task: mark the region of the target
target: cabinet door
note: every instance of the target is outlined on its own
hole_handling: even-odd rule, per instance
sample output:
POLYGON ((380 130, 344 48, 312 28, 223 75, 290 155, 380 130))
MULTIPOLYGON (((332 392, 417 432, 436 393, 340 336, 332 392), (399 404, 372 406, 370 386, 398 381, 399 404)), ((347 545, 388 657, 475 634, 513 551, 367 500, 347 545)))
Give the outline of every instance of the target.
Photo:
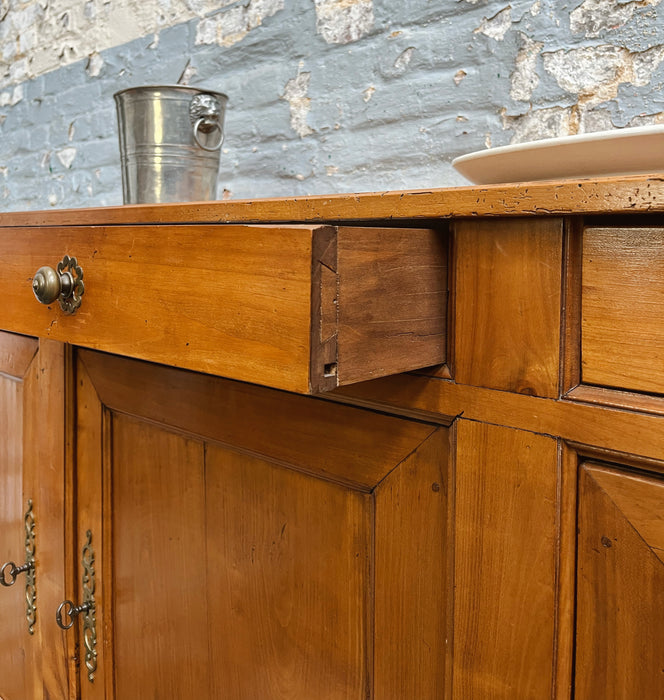
POLYGON ((648 477, 586 463, 581 470, 579 500, 578 586, 577 615, 576 697, 580 700, 640 698, 647 699, 664 697, 664 480, 659 477, 648 477))
POLYGON ((94 551, 94 584, 81 582, 81 597, 93 587, 96 646, 88 654, 93 673, 82 663, 82 698, 232 698, 236 700, 350 700, 443 697, 447 628, 447 429, 332 403, 82 350, 77 363, 77 461, 79 550, 94 551))
POLYGON ((65 640, 56 628, 54 615, 59 599, 64 593, 64 461, 63 346, 52 342, 41 344, 31 338, 0 332, 0 564, 13 562, 17 569, 34 558, 34 568, 14 575, 12 565, 5 568, 5 583, 15 582, 10 587, 0 586, 0 696, 3 700, 64 699, 67 695, 67 682, 65 640))

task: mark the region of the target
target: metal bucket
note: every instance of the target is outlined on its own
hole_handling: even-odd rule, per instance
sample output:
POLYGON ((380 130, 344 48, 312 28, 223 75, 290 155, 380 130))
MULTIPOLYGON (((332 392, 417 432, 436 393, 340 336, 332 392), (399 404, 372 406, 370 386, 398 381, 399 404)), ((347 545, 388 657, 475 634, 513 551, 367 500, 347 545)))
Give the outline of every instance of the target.
POLYGON ((124 204, 174 202, 210 200, 215 198, 221 146, 224 139, 224 118, 227 95, 178 85, 134 87, 117 92, 114 96, 118 120, 124 204))

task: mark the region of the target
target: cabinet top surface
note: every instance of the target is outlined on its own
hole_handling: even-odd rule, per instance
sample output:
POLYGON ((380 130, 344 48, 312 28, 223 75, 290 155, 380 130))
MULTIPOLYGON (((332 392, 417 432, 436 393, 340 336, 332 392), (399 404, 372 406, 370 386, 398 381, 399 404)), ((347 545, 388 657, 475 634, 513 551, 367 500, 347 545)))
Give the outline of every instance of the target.
POLYGON ((168 204, 152 204, 111 207, 0 213, 0 227, 21 226, 182 223, 320 222, 453 218, 488 216, 514 216, 664 212, 664 174, 637 176, 459 187, 435 189, 307 196, 168 204))

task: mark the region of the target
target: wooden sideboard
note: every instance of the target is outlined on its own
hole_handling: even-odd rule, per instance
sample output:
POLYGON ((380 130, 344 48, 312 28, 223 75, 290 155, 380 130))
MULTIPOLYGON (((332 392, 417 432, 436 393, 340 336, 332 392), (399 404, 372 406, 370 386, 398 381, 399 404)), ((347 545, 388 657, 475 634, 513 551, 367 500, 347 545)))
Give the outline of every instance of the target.
POLYGON ((664 179, 655 176, 323 197, 3 214, 0 227, 0 563, 7 561, 0 590, 0 699, 5 700, 137 700, 141 698, 264 700, 656 700, 664 693, 664 179), (32 288, 38 267, 55 266, 66 255, 76 257, 86 289, 75 314, 36 300, 32 288))

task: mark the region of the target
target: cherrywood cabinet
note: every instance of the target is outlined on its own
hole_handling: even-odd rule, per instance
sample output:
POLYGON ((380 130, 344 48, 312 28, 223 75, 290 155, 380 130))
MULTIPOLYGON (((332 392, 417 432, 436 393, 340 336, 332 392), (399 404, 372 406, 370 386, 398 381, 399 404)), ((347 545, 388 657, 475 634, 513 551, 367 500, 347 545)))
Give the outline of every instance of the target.
POLYGON ((35 621, 28 631, 25 571, 12 587, 0 587, 0 699, 7 700, 130 700, 141 697, 252 700, 541 700, 656 699, 664 695, 661 634, 664 471, 662 364, 664 183, 656 177, 332 197, 7 214, 0 217, 3 305, 0 309, 0 561, 25 562, 27 523, 34 519, 35 621), (73 315, 37 302, 30 289, 38 266, 56 264, 64 254, 78 256, 86 284, 81 306, 73 315))

